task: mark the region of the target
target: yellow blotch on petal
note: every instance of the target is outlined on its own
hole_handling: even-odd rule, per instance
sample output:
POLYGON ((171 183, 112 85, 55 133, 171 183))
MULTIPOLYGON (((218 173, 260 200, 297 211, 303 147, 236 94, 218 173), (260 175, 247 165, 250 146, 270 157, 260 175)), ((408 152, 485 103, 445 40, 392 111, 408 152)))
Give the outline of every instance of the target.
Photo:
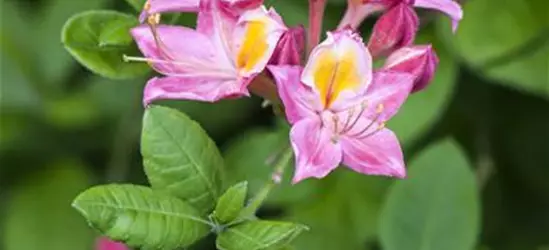
POLYGON ((321 98, 322 105, 327 108, 334 102, 342 91, 347 90, 351 90, 356 91, 360 84, 360 79, 359 72, 357 72, 356 57, 351 51, 347 51, 342 55, 338 56, 334 51, 328 50, 320 53, 316 59, 316 66, 314 72, 314 79, 316 87, 319 91, 321 98))
POLYGON ((266 20, 256 20, 248 23, 244 37, 244 41, 241 46, 236 59, 237 68, 244 72, 248 72, 261 60, 268 49, 267 36, 267 25, 266 20))

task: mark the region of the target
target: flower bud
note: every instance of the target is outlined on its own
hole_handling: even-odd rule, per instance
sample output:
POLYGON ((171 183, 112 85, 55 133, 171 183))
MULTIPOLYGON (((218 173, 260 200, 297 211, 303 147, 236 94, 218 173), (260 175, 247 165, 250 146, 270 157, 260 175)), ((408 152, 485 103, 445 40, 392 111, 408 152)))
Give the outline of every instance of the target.
POLYGON ((273 54, 268 64, 275 65, 301 65, 301 57, 304 50, 305 42, 305 29, 301 25, 289 29, 285 31, 277 45, 273 54))
POLYGON ((401 3, 394 6, 381 16, 376 23, 373 29, 373 31, 368 44, 368 48, 374 57, 384 56, 402 47, 412 44, 419 26, 419 19, 412 6, 405 3, 401 3))
POLYGON ((96 250, 129 250, 129 248, 124 245, 124 244, 113 241, 105 237, 101 237, 97 240, 96 245, 96 250))
POLYGON ((425 88, 432 79, 436 70, 439 60, 434 50, 431 45, 416 45, 412 46, 404 47, 392 53, 387 59, 383 68, 385 69, 409 73, 415 75, 415 81, 411 92, 416 92, 425 88))

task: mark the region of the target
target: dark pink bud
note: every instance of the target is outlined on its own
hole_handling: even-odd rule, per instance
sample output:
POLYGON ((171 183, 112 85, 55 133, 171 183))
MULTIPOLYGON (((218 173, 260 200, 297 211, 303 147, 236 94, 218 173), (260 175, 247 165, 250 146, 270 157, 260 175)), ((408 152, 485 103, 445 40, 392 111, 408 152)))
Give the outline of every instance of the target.
POLYGON ((416 92, 425 88, 433 78, 435 72, 439 62, 439 60, 434 50, 431 45, 418 45, 412 46, 404 47, 392 53, 387 59, 384 66, 384 69, 409 73, 415 75, 415 81, 411 92, 416 92))
POLYGON ((419 19, 412 6, 411 6, 404 2, 396 5, 389 9, 386 13, 382 15, 376 23, 369 41, 368 47, 373 57, 377 57, 386 55, 402 47, 407 46, 412 44, 415 38, 416 33, 419 27, 419 19))
POLYGON ((129 250, 129 248, 124 245, 124 244, 113 241, 105 237, 102 237, 98 239, 96 243, 96 250, 129 250))
POLYGON ((304 50, 305 42, 305 31, 304 27, 300 25, 289 29, 284 33, 279 41, 271 58, 268 64, 275 65, 301 65, 301 57, 304 50))
POLYGON ((220 0, 219 3, 220 3, 223 10, 234 15, 234 16, 238 16, 242 14, 243 12, 247 10, 251 10, 257 8, 263 4, 263 0, 220 0))

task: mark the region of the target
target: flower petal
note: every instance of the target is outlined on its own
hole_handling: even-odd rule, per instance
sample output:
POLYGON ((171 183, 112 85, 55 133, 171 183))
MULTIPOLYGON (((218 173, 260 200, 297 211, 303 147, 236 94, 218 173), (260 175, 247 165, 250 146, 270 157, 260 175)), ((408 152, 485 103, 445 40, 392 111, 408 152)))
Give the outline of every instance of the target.
POLYGON ((176 0, 178 1, 170 0, 148 0, 140 16, 140 22, 144 22, 147 16, 154 14, 168 12, 198 12, 200 0, 176 0))
POLYGON ((249 81, 237 81, 228 79, 210 78, 204 77, 200 78, 192 77, 168 77, 158 78, 157 77, 150 79, 146 86, 144 92, 143 104, 146 106, 152 102, 157 100, 170 99, 197 100, 197 101, 214 102, 226 98, 231 98, 250 95, 249 94, 246 88, 249 81))
POLYGON ((338 30, 341 30, 347 27, 351 27, 353 29, 359 28, 363 21, 370 15, 376 12, 382 11, 386 6, 380 3, 372 3, 370 2, 363 4, 361 0, 348 0, 347 8, 345 13, 338 26, 338 30))
POLYGON ((263 4, 263 0, 219 0, 223 9, 231 13, 236 16, 238 16, 245 12, 245 11, 250 10, 257 8, 263 4))
POLYGON ((388 71, 380 71, 374 73, 374 80, 366 95, 367 108, 364 113, 366 117, 373 119, 372 117, 377 117, 377 121, 384 122, 391 118, 395 114, 396 114, 400 107, 409 95, 415 79, 414 75, 402 72, 388 71))
POLYGON ((377 175, 390 176, 403 179, 406 175, 406 171, 403 158, 403 154, 397 138, 391 130, 387 129, 382 129, 377 132, 364 138, 356 138, 346 137, 341 139, 341 145, 343 152, 343 163, 350 168, 357 172, 369 175, 377 175))
POLYGON ((391 8, 379 18, 374 26, 368 45, 368 48, 374 57, 383 56, 401 47, 409 45, 413 43, 416 34, 419 27, 419 18, 412 7, 405 3, 401 3, 391 8))
POLYGON ((463 12, 461 6, 456 2, 452 0, 415 0, 414 6, 424 8, 435 9, 445 13, 452 19, 452 30, 455 32, 458 26, 459 21, 463 18, 463 12))
POLYGON ((269 71, 271 72, 277 84, 278 94, 284 105, 286 116, 291 125, 298 121, 315 115, 314 109, 315 110, 319 109, 319 104, 315 102, 317 100, 315 95, 310 88, 304 85, 300 82, 300 78, 302 70, 301 66, 268 66, 269 71))
POLYGON ((301 65, 302 54, 304 50, 305 46, 305 30, 303 26, 300 25, 295 27, 291 28, 284 32, 279 41, 268 64, 277 65, 301 65))
POLYGON ((291 142, 296 158, 296 170, 292 181, 294 184, 304 179, 312 177, 317 178, 323 178, 338 166, 342 158, 342 152, 339 144, 331 141, 332 133, 326 129, 322 128, 320 119, 310 118, 297 122, 292 128, 290 134, 291 142))
POLYGON ((320 101, 325 109, 343 109, 349 105, 348 101, 354 99, 358 95, 362 95, 369 85, 372 79, 372 58, 359 37, 349 29, 332 33, 329 31, 327 39, 316 47, 312 52, 301 78, 302 82, 313 89, 317 94, 320 101))
POLYGON ((232 37, 238 18, 230 13, 223 10, 219 0, 201 0, 197 21, 197 25, 196 30, 204 34, 211 39, 221 55, 229 61, 233 61, 232 54, 232 37))
POLYGON ((233 36, 234 46, 233 56, 236 63, 236 68, 238 69, 241 76, 248 77, 263 71, 271 57, 282 35, 287 29, 276 12, 272 9, 268 10, 262 6, 256 9, 245 12, 239 19, 233 36))
POLYGON ((146 58, 157 60, 152 63, 153 67, 162 73, 171 73, 192 72, 208 70, 212 72, 221 71, 227 71, 229 62, 225 61, 217 54, 214 46, 210 40, 204 35, 194 30, 180 26, 159 25, 156 29, 156 33, 158 36, 158 44, 150 28, 146 25, 141 25, 131 30, 131 33, 139 48, 146 58))
POLYGON ((129 248, 123 244, 118 242, 113 241, 105 237, 101 237, 97 239, 95 249, 98 250, 129 250, 129 248))

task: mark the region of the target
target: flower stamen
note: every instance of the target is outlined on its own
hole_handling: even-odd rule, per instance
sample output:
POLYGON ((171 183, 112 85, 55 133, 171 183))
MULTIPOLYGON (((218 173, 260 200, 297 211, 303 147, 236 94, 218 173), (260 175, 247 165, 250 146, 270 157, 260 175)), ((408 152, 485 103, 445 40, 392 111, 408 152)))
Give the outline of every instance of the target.
POLYGON ((383 104, 379 104, 376 109, 376 114, 375 116, 369 124, 363 129, 359 132, 352 135, 351 136, 360 138, 364 138, 368 137, 372 135, 381 129, 385 126, 383 122, 381 122, 377 129, 370 133, 365 134, 367 135, 362 135, 365 133, 378 121, 384 109, 384 105, 383 104))
POLYGON ((349 113, 349 115, 344 127, 343 128, 341 132, 340 131, 341 134, 349 132, 357 123, 367 107, 367 101, 365 101, 360 104, 360 110, 356 118, 352 119, 354 111, 354 107, 349 113), (351 124, 348 123, 352 120, 353 120, 351 124))

